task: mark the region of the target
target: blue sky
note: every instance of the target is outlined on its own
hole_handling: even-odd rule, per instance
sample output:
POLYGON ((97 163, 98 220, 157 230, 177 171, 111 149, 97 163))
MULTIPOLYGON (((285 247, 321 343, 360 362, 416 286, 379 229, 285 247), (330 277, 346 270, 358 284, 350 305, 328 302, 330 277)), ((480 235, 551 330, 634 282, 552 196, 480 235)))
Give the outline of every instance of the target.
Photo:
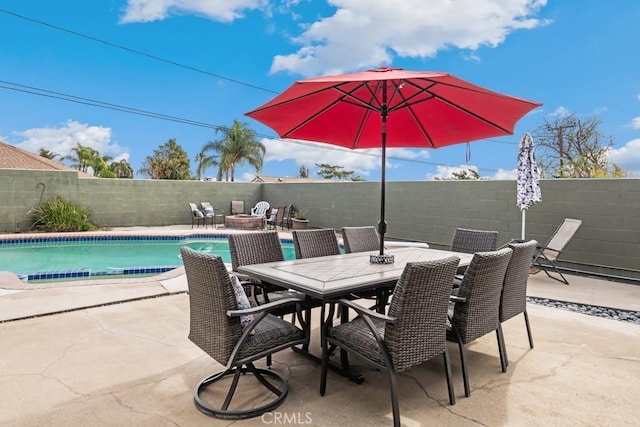
MULTIPOLYGON (((193 159, 204 143, 219 137, 215 126, 228 126, 239 119, 256 131, 267 148, 263 176, 296 176, 302 164, 314 172, 314 163, 338 164, 368 180, 380 180, 379 151, 342 151, 326 145, 298 144, 277 139, 274 131, 243 115, 302 78, 388 66, 416 70, 448 72, 485 88, 544 103, 518 122, 514 135, 470 143, 470 161, 466 162, 466 144, 433 150, 388 149, 387 180, 422 180, 445 175, 460 167, 475 167, 483 177, 501 179, 514 177, 519 139, 554 115, 574 113, 581 117, 597 115, 602 121, 601 130, 616 141, 609 159, 640 177, 640 57, 637 53, 640 36, 640 3, 635 0, 600 1, 594 0, 312 0, 62 0, 0 0, 0 140, 37 153, 40 147, 65 155, 79 142, 117 159, 126 158, 137 171, 147 155, 173 137, 193 159), (119 110, 86 105, 97 101, 119 110), (77 102, 61 100, 72 95, 77 102)), ((246 180, 255 175, 251 167, 240 167, 235 177, 246 180)))

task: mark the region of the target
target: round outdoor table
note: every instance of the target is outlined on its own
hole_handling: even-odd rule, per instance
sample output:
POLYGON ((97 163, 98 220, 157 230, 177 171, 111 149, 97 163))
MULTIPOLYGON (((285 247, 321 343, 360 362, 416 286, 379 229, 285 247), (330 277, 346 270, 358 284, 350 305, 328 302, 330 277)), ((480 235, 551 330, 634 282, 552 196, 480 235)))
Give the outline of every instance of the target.
POLYGON ((264 228, 264 217, 245 214, 240 214, 236 215, 229 215, 225 217, 225 228, 231 229, 248 230, 260 230, 264 228))

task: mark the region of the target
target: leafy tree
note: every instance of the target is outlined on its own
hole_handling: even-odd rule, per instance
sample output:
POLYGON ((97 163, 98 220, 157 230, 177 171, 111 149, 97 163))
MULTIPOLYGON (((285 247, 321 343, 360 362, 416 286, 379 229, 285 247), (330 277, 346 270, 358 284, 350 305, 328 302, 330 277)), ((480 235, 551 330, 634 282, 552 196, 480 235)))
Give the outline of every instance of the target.
POLYGON ((340 166, 323 163, 316 163, 315 165, 321 169, 315 173, 319 175, 324 179, 350 180, 355 181, 361 181, 365 180, 358 176, 354 176, 354 171, 350 171, 344 170, 344 167, 340 166))
POLYGON ((189 180, 191 175, 190 170, 190 161, 184 149, 177 143, 175 139, 169 139, 166 143, 158 147, 154 152, 152 156, 147 156, 143 164, 138 173, 153 179, 189 180))
POLYGON ((618 166, 609 162, 608 157, 614 142, 613 137, 604 135, 599 129, 601 121, 596 115, 579 119, 574 113, 569 115, 549 117, 545 118, 545 122, 532 132, 536 144, 541 153, 539 163, 544 175, 563 178, 580 178, 623 177, 628 174, 618 166))
POLYGON ((206 144, 201 150, 195 157, 196 165, 197 163, 196 172, 196 179, 201 180, 203 174, 208 168, 218 166, 218 156, 207 156, 207 150, 205 150, 206 144))
POLYGON ((57 158, 63 159, 63 155, 53 152, 52 152, 43 148, 39 148, 38 153, 39 155, 43 157, 51 160, 55 160, 57 158))
POLYGON ((96 157, 100 157, 100 153, 96 150, 91 147, 87 146, 77 143, 76 147, 71 149, 72 153, 64 158, 72 162, 71 166, 81 171, 86 173, 89 167, 93 166, 96 157))
POLYGON ((222 128, 215 131, 224 133, 221 139, 207 143, 201 150, 205 152, 212 151, 219 153, 217 181, 221 181, 224 173, 226 180, 235 181, 235 171, 237 166, 242 164, 246 161, 257 170, 262 169, 264 155, 266 151, 266 147, 256 139, 255 131, 247 127, 247 124, 234 120, 232 128, 222 128))
POLYGON ((435 180, 480 180, 481 178, 479 174, 476 170, 470 168, 466 168, 458 171, 451 171, 451 177, 445 178, 440 178, 436 177, 435 180))
POLYGON ((116 178, 133 178, 133 169, 131 165, 124 159, 113 162, 109 165, 110 169, 114 174, 116 178))
POLYGON ((299 170, 299 177, 302 178, 308 178, 309 176, 309 172, 307 168, 303 165, 302 165, 299 170))

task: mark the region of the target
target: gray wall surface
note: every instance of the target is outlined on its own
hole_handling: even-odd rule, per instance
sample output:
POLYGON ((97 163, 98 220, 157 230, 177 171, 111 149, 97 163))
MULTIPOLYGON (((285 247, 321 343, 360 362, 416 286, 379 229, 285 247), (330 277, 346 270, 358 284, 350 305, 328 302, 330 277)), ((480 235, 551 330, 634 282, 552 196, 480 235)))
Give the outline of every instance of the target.
MULTIPOLYGON (((59 195, 65 199, 82 203, 89 208, 91 220, 100 226, 151 226, 190 224, 191 218, 186 202, 208 201, 229 213, 231 200, 244 200, 247 212, 259 200, 266 200, 274 207, 292 203, 295 207, 306 209, 311 226, 339 229, 343 226, 374 225, 379 221, 380 182, 344 182, 280 183, 266 184, 246 183, 78 178, 75 172, 57 171, 53 172, 0 170, 0 232, 26 231, 30 224, 26 213, 39 203, 59 195)), ((582 226, 561 256, 564 266, 574 269, 640 279, 640 179, 553 179, 541 181, 543 201, 529 209, 526 218, 526 237, 545 243, 565 217, 582 219, 582 226)), ((428 181, 388 182, 386 189, 386 218, 388 225, 387 238, 426 241, 433 247, 449 246, 455 227, 498 230, 500 234, 499 245, 521 235, 521 215, 516 203, 516 181, 428 181)))

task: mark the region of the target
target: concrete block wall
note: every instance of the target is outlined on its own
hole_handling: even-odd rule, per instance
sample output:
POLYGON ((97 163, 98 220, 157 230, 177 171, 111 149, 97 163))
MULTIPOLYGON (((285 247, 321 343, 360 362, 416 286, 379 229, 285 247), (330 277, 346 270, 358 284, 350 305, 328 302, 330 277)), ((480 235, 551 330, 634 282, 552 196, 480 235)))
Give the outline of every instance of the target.
MULTIPOLYGON (((268 184, 246 183, 78 178, 76 172, 0 170, 0 232, 14 233, 17 225, 22 232, 31 224, 26 215, 31 207, 38 206, 41 197, 46 200, 59 195, 68 200, 77 201, 88 207, 92 221, 101 226, 156 226, 191 223, 187 202, 207 201, 229 213, 231 200, 244 200, 247 211, 260 200, 266 200, 273 206, 290 204, 307 210, 310 226, 338 229, 343 226, 376 225, 380 214, 380 182, 346 182, 278 183, 268 184)), ((586 271, 640 279, 640 179, 553 179, 541 181, 543 202, 530 208, 527 214, 526 237, 545 243, 565 217, 582 219, 583 225, 560 257, 565 267, 586 271)), ((426 181, 388 182, 386 188, 386 218, 388 225, 387 238, 427 241, 433 247, 448 247, 456 227, 498 230, 500 234, 500 244, 521 236, 521 214, 516 204, 516 181, 483 181, 426 181)))

